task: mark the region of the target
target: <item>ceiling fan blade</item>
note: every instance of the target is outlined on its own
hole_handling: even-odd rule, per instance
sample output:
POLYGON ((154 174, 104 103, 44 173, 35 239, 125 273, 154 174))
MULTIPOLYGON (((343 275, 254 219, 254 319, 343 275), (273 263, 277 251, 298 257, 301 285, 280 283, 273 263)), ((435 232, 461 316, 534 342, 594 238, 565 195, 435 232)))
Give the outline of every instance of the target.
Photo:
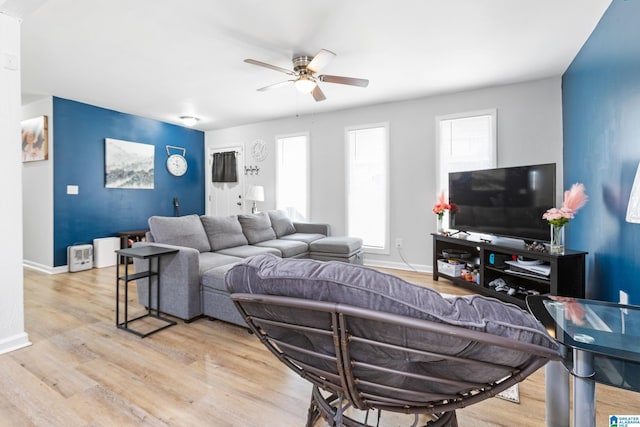
POLYGON ((347 77, 341 76, 325 75, 321 75, 317 77, 319 80, 324 82, 341 84, 348 85, 363 87, 367 87, 370 81, 366 79, 347 77))
POLYGON ((288 80, 286 81, 285 81, 273 84, 260 88, 257 89, 257 91, 265 91, 281 87, 288 85, 294 82, 294 80, 288 80))
POLYGON ((318 85, 317 84, 311 93, 316 102, 318 102, 322 101, 326 99, 326 97, 318 85))
POLYGON ((336 54, 330 51, 325 49, 321 49, 313 58, 306 68, 312 72, 315 73, 319 71, 327 65, 336 55, 336 54))
POLYGON ((289 75, 295 75, 295 73, 291 70, 286 69, 281 67, 270 64, 260 61, 252 59, 245 59, 244 62, 247 63, 263 67, 277 71, 282 72, 289 75))

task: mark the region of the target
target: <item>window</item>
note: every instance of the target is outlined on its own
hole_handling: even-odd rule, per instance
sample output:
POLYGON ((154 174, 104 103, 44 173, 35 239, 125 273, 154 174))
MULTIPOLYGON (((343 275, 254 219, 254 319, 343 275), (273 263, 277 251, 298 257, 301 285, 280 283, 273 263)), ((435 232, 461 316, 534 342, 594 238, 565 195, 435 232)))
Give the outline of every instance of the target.
POLYGON ((308 133, 288 136, 276 137, 276 208, 286 210, 291 220, 309 220, 309 138, 308 133))
MULTIPOLYGON (((438 195, 442 190, 448 195, 448 172, 453 172, 493 168, 497 166, 496 119, 496 109, 486 110, 452 115, 436 117, 436 135, 437 163, 438 175, 436 181, 438 195)), ((445 218, 445 226, 448 226, 448 218, 445 218)))
POLYGON ((389 253, 388 234, 388 140, 388 124, 347 128, 346 133, 347 155, 347 234, 363 238, 363 246, 368 252, 381 253, 389 253))

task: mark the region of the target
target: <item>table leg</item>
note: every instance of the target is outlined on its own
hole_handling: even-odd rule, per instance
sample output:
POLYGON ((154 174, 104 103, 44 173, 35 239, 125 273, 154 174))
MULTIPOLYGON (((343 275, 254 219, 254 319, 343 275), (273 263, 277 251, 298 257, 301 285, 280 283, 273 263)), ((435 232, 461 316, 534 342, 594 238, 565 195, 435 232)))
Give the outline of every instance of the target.
POLYGON ((595 383, 592 378, 594 374, 593 363, 593 354, 589 352, 574 349, 573 351, 574 401, 574 406, 573 410, 574 418, 574 427, 595 427, 596 410, 595 409, 595 383))
POLYGON ((120 322, 119 306, 120 304, 120 295, 119 291, 120 285, 120 266, 118 262, 116 270, 116 317, 115 322, 117 327, 118 326, 120 322))
POLYGON ((560 361, 550 361, 545 367, 546 411, 546 423, 548 427, 569 427, 570 423, 570 385, 569 372, 560 361))

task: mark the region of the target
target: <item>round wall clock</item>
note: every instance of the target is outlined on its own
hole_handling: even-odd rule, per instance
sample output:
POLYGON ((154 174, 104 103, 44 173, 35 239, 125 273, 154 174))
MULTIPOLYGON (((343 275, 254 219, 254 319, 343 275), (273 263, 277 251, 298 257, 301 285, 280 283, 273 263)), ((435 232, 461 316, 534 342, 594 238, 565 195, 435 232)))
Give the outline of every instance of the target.
POLYGON ((186 172, 188 167, 186 159, 182 155, 178 154, 173 154, 168 157, 166 162, 167 168, 170 173, 175 176, 183 176, 186 172))
POLYGON ((251 146, 251 153, 253 158, 257 161, 262 161, 266 158, 268 154, 266 144, 263 140, 258 139, 253 142, 251 146))

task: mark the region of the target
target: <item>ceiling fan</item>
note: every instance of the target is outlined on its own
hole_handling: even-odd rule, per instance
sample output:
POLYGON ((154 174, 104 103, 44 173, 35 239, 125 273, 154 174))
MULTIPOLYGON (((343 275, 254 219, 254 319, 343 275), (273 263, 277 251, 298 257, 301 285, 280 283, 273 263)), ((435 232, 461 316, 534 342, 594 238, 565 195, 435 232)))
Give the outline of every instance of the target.
POLYGON ((253 59, 245 59, 244 62, 282 72, 293 77, 292 79, 270 85, 257 89, 259 91, 264 91, 292 84, 300 91, 306 93, 310 93, 316 101, 324 101, 326 97, 318 85, 318 81, 363 87, 367 87, 370 82, 366 79, 329 75, 314 75, 328 64, 337 54, 325 49, 321 49, 316 55, 312 57, 302 55, 293 57, 293 70, 291 70, 253 59))

